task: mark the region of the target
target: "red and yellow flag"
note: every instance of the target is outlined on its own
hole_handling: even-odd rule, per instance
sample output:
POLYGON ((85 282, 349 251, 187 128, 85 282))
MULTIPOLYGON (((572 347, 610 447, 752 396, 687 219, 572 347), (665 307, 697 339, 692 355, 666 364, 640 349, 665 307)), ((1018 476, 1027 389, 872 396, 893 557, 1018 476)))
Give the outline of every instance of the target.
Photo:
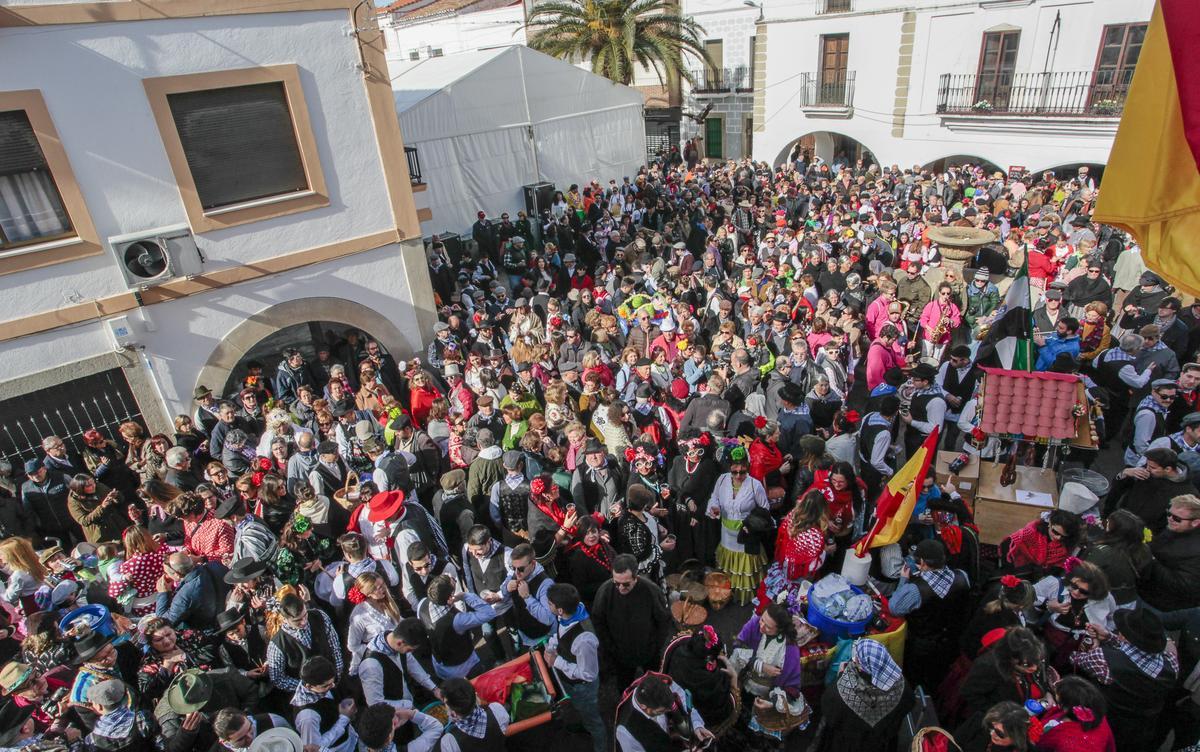
POLYGON ((856 544, 855 551, 861 558, 869 548, 876 548, 898 542, 907 528, 918 497, 921 492, 925 478, 936 455, 940 429, 935 428, 921 446, 891 478, 881 493, 876 503, 876 521, 871 531, 856 544))
POLYGON ((1158 0, 1148 28, 1116 138, 1105 172, 1094 219, 1130 231, 1140 244, 1145 264, 1179 289, 1200 297, 1200 264, 1196 263, 1195 241, 1200 235, 1200 57, 1200 4, 1194 0, 1158 0))

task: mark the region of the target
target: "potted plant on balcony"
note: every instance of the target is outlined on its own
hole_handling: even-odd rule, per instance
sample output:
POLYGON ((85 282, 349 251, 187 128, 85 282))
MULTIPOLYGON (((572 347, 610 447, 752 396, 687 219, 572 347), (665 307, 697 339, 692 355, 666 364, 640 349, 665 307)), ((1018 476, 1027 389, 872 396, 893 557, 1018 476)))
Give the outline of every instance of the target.
POLYGON ((971 109, 977 113, 986 114, 993 112, 993 105, 989 100, 981 99, 972 105, 971 109))
POLYGON ((1104 99, 1094 103, 1093 107, 1095 114, 1108 117, 1119 115, 1121 109, 1121 105, 1118 101, 1111 99, 1104 99))

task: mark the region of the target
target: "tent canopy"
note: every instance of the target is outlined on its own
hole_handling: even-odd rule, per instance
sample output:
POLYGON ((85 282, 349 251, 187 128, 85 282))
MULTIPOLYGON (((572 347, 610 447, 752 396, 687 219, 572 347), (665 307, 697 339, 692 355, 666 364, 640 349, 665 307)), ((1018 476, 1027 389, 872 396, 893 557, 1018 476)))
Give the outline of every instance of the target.
POLYGON ((645 140, 641 93, 524 46, 510 46, 413 61, 389 57, 389 71, 404 144, 417 147, 436 229, 466 232, 481 209, 491 216, 524 208, 522 185, 551 181, 559 190, 594 178, 603 182, 635 173, 645 161, 645 140))

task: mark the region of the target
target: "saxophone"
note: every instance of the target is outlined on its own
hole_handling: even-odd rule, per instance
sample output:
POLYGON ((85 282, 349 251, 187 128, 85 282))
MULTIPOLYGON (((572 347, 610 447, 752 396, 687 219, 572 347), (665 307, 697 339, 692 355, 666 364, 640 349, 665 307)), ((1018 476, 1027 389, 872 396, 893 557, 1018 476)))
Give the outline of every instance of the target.
POLYGON ((930 337, 931 342, 936 343, 940 342, 950 331, 952 323, 950 317, 945 313, 945 309, 940 309, 942 312, 941 316, 930 337))

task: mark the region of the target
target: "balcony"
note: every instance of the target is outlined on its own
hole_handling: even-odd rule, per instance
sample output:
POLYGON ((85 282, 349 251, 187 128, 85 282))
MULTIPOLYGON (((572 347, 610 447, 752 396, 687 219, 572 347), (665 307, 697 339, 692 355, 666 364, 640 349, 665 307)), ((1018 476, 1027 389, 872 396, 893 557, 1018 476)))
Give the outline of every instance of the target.
POLYGON ((803 73, 800 78, 799 104, 801 109, 808 117, 847 118, 852 114, 854 93, 855 71, 842 71, 835 73, 803 73))
POLYGON ((827 14, 852 12, 853 8, 852 0, 816 0, 816 14, 820 15, 827 14))
POLYGON ((748 70, 744 65, 736 68, 711 69, 707 68, 692 71, 691 75, 695 82, 692 89, 694 95, 707 95, 724 94, 734 92, 743 93, 753 90, 748 70))
POLYGON ((1107 72, 1076 71, 1066 72, 1006 74, 999 77, 982 77, 971 74, 942 74, 939 79, 937 112, 945 115, 1118 118, 1122 112, 1133 71, 1120 77, 1107 72))
POLYGON ((414 185, 422 185, 423 183, 418 151, 417 147, 405 146, 405 152, 411 183, 414 185))

